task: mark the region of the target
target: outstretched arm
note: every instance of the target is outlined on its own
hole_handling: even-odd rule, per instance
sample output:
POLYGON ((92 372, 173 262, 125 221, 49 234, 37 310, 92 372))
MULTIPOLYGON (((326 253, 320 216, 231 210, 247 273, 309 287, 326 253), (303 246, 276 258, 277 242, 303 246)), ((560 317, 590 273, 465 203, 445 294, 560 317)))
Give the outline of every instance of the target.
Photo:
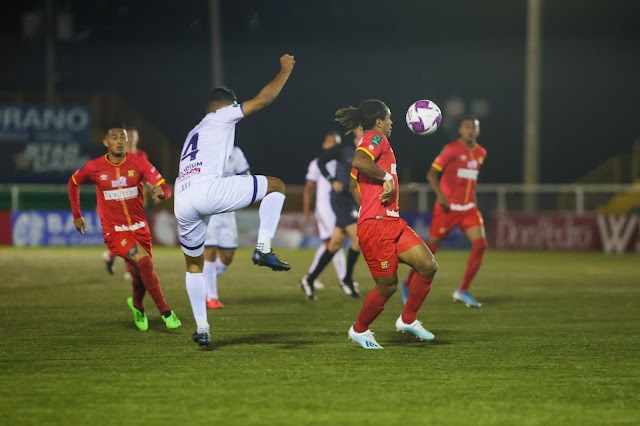
POLYGON ((272 103, 279 94, 292 72, 295 62, 295 60, 293 56, 285 54, 280 59, 281 70, 274 79, 261 90, 255 98, 242 103, 242 112, 245 117, 263 109, 272 103))

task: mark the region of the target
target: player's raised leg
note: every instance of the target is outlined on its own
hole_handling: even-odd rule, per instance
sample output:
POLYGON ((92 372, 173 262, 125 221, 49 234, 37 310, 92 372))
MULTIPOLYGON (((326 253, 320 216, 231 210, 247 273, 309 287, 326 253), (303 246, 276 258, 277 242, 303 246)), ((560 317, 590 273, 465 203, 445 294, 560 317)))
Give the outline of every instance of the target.
POLYGON ((289 264, 279 260, 278 256, 272 251, 271 243, 279 222, 285 198, 285 185, 280 179, 272 177, 266 177, 267 181, 267 186, 266 195, 262 199, 259 210, 260 223, 256 248, 252 257, 253 263, 259 266, 266 266, 275 271, 287 271, 291 268, 289 264))

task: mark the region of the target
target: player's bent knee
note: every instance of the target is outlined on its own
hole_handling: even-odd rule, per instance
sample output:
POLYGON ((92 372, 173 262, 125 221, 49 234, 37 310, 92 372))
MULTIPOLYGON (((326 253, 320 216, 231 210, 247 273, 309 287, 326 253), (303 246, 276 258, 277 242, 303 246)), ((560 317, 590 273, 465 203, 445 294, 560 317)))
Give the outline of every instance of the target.
POLYGON ((488 243, 486 239, 487 238, 479 238, 481 239, 474 240, 472 243, 472 249, 483 252, 488 248, 488 243))
POLYGON ((267 177, 268 184, 267 187, 267 194, 274 192, 279 192, 283 194, 285 194, 285 190, 286 188, 284 183, 281 179, 274 177, 267 177))
POLYGON ((433 258, 426 261, 419 265, 415 268, 417 273, 422 276, 429 277, 434 277, 438 269, 438 265, 434 258, 433 258))

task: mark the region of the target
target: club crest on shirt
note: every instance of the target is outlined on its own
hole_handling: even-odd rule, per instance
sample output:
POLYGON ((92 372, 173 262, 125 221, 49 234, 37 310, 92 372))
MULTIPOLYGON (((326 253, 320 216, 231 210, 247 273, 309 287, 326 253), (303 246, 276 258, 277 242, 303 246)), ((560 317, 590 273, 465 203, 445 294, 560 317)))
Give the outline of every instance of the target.
POLYGON ((127 239, 123 239, 120 243, 123 247, 127 245, 127 239))
POLYGON ((133 178, 135 175, 135 170, 128 170, 127 175, 128 177, 133 178))
POLYGON ((388 259, 384 261, 380 262, 381 268, 384 269, 388 269, 389 267, 388 259))
POLYGON ((377 135, 376 135, 371 138, 371 143, 376 146, 378 146, 381 142, 381 137, 377 135))

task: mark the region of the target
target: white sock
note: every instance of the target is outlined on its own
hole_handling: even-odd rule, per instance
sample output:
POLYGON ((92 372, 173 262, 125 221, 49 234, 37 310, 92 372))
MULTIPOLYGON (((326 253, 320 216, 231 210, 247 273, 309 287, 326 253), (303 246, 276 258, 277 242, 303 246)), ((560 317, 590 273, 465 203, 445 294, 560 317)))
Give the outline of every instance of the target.
POLYGON ((259 228, 257 244, 256 248, 263 253, 269 253, 271 250, 271 241, 274 236, 278 224, 285 199, 285 195, 278 192, 273 192, 265 196, 262 201, 259 210, 260 223, 259 228))
POLYGON ((318 247, 318 248, 315 253, 314 256, 312 263, 309 268, 308 273, 309 275, 315 269, 318 263, 321 256, 325 249, 325 245, 323 244, 318 247))
POLYGON ((346 259, 343 248, 341 249, 333 256, 332 261, 333 265, 338 276, 339 280, 341 283, 346 274, 346 259))
POLYGON ((206 296, 207 300, 214 299, 218 299, 217 282, 217 274, 215 262, 204 260, 203 274, 206 285, 206 296))
POLYGON ((198 332, 209 332, 209 326, 207 318, 206 303, 206 294, 205 281, 202 273, 192 273, 186 272, 186 287, 192 309, 198 332))
POLYGON ((220 259, 221 258, 216 258, 215 264, 216 270, 217 275, 219 276, 223 274, 226 270, 228 266, 223 263, 220 259))

